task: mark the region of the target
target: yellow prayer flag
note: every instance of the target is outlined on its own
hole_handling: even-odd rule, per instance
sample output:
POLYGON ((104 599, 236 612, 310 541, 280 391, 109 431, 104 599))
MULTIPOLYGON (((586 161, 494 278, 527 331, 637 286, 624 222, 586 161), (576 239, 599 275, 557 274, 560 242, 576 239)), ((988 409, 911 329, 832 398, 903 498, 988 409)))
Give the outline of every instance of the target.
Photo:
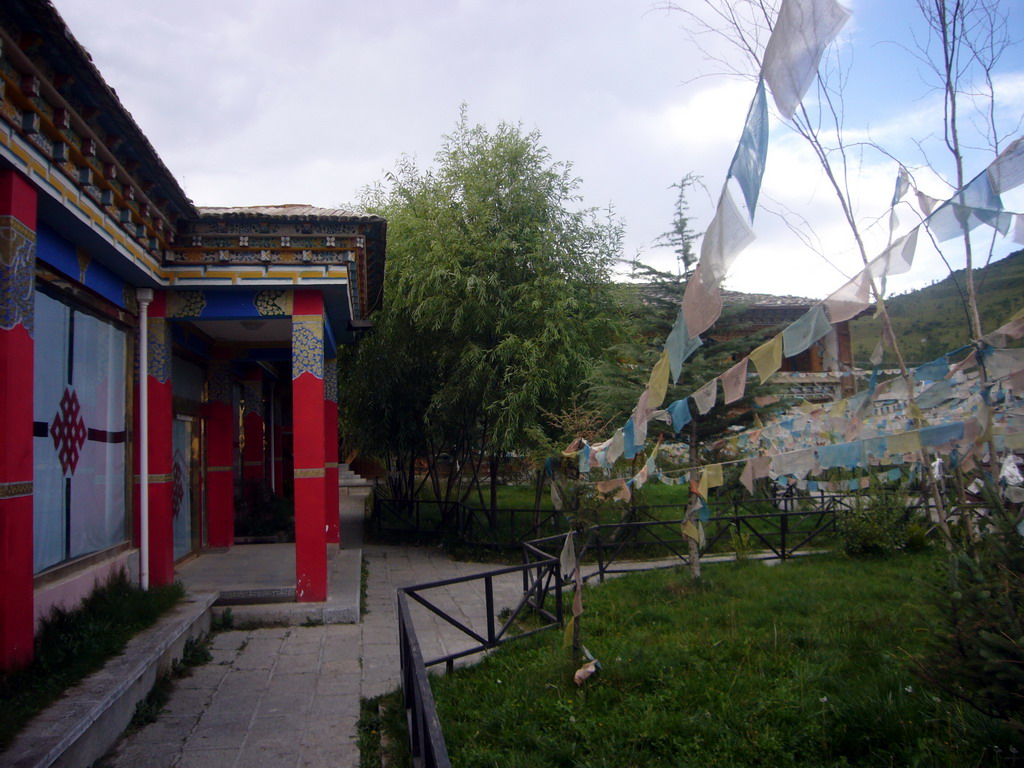
POLYGON ((782 363, 783 341, 782 333, 753 350, 749 355, 749 359, 753 362, 760 378, 762 384, 780 368, 782 363))
POLYGON ((1011 433, 1005 436, 1005 445, 1006 449, 1018 451, 1024 451, 1024 431, 1011 433))
POLYGON ((653 409, 657 408, 664 402, 668 384, 670 370, 668 349, 664 349, 658 361, 653 368, 650 376, 649 385, 650 392, 647 404, 648 408, 653 409))
POLYGON ((702 498, 706 499, 708 495, 708 475, 707 475, 706 469, 701 472, 697 490, 698 495, 702 498))
POLYGON ((845 415, 848 409, 849 404, 847 399, 841 399, 843 400, 836 401, 831 404, 829 411, 830 415, 834 417, 841 417, 845 415))
POLYGON ((571 616, 566 623, 563 639, 563 645, 568 646, 572 645, 574 621, 574 617, 571 616))
POLYGON ((920 436, 918 430, 889 435, 887 442, 889 453, 900 455, 908 453, 914 453, 921 450, 920 436))
POLYGON ((698 530, 692 521, 686 521, 681 526, 682 535, 691 539, 699 542, 700 535, 698 530))
POLYGON ((707 488, 712 488, 721 486, 724 482, 723 477, 723 469, 721 464, 708 465, 704 469, 704 475, 707 488))

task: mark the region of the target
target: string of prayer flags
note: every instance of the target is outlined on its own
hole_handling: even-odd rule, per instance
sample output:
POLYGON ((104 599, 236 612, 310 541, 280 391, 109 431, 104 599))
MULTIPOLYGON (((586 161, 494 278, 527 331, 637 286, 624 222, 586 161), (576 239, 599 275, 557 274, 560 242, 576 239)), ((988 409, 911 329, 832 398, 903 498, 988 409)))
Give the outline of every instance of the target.
POLYGON ((782 331, 783 348, 784 357, 792 357, 806 350, 816 341, 833 329, 825 313, 823 305, 817 304, 800 318, 782 331))
POLYGON ((706 414, 714 407, 717 396, 717 383, 718 379, 715 378, 708 382, 690 396, 697 408, 700 415, 706 414))
POLYGON ((1009 343, 1009 339, 1020 339, 1024 334, 1024 311, 1016 315, 1009 321, 999 328, 983 337, 984 341, 991 346, 997 348, 1005 348, 1009 343))
POLYGON ((728 172, 728 177, 735 178, 743 193, 750 219, 753 223, 757 201, 766 164, 769 134, 767 103, 764 80, 759 79, 754 98, 748 111, 741 137, 728 172))
POLYGON ((995 194, 999 195, 1024 183, 1024 136, 1014 141, 1004 149, 987 170, 990 186, 995 194))
POLYGON ((791 119, 816 74, 821 57, 827 45, 835 38, 850 16, 850 11, 832 0, 783 0, 774 29, 765 49, 761 73, 771 90, 775 104, 784 118, 791 119))
POLYGON ((684 312, 681 307, 672 328, 666 340, 666 349, 668 350, 670 371, 673 383, 678 383, 683 364, 694 351, 702 345, 702 341, 699 336, 691 337, 687 328, 684 312))
POLYGON ((1005 236, 1012 222, 1012 214, 1005 212, 999 196, 993 189, 988 172, 984 171, 931 213, 926 220, 927 227, 938 242, 943 242, 962 235, 966 231, 970 231, 982 224, 990 225, 1005 236))

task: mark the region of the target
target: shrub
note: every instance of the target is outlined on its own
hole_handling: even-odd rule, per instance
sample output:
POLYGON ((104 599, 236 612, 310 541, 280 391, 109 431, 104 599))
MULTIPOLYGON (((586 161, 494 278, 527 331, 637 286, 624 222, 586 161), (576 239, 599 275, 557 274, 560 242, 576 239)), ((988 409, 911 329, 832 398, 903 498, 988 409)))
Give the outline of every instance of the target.
POLYGON ((1007 723, 1019 732, 1024 732, 1024 537, 1016 530, 1018 514, 996 505, 990 507, 990 516, 983 519, 974 543, 966 537, 956 542, 957 551, 951 554, 946 567, 946 578, 936 594, 942 618, 935 628, 938 643, 929 664, 921 668, 922 676, 992 717, 1007 723))
POLYGON ((904 547, 907 539, 906 509, 898 493, 873 485, 869 493, 857 497, 854 508, 837 512, 836 527, 838 536, 845 553, 852 556, 890 556, 904 547))

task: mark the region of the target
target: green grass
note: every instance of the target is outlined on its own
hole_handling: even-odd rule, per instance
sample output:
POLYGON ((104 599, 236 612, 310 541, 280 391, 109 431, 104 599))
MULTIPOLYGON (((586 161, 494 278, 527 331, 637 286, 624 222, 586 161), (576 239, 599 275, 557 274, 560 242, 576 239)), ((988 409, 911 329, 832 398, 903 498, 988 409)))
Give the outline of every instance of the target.
POLYGON ((36 635, 34 662, 27 668, 0 676, 0 749, 5 748, 28 720, 62 695, 64 691, 101 667, 109 659, 119 654, 133 635, 150 626, 184 596, 184 588, 179 584, 143 591, 129 581, 123 571, 91 594, 76 611, 57 609, 43 623, 36 635))
POLYGON ((939 571, 941 555, 919 554, 872 561, 829 557, 809 558, 770 568, 754 563, 708 566, 703 582, 695 586, 681 569, 624 577, 584 592, 583 641, 604 668, 580 689, 571 680, 578 663, 554 633, 507 645, 476 666, 432 682, 453 765, 459 768, 529 766, 584 766, 591 768, 710 766, 1012 766, 1013 750, 1024 751, 1024 740, 929 688, 915 675, 915 659, 924 657, 928 646, 929 586, 939 571))

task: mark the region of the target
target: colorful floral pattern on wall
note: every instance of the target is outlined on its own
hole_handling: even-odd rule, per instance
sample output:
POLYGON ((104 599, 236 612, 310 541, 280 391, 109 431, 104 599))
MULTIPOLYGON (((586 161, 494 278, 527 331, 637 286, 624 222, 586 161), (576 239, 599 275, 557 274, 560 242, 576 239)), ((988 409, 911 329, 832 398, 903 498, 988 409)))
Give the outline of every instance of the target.
POLYGON ((36 252, 35 234, 13 216, 0 216, 0 329, 11 330, 18 324, 23 325, 29 333, 33 335, 34 299, 34 276, 36 252))
POLYGON ((293 364, 292 378, 296 380, 302 373, 309 372, 322 380, 324 376, 323 318, 319 316, 294 316, 292 328, 293 364))

